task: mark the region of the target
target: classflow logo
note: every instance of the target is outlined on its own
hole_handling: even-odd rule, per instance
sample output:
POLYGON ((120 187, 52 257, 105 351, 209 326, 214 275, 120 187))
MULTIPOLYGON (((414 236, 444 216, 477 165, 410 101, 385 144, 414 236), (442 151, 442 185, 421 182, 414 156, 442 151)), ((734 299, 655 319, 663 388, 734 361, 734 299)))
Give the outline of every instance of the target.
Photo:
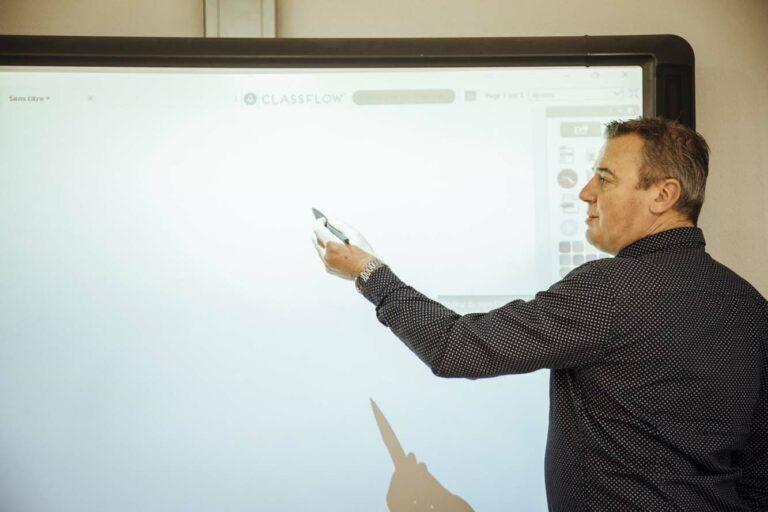
POLYGON ((337 93, 259 93, 249 92, 243 95, 243 100, 246 105, 273 106, 308 105, 321 105, 338 104, 342 102, 344 95, 337 93))

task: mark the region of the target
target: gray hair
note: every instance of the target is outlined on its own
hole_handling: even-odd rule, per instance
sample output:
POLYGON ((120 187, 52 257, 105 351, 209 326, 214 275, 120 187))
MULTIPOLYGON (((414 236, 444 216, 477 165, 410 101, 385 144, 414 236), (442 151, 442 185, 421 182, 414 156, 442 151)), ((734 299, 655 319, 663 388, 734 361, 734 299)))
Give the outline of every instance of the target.
POLYGON ((605 130, 605 137, 609 139, 633 133, 639 135, 644 140, 643 157, 644 162, 639 172, 638 188, 645 189, 658 182, 668 178, 677 179, 681 187, 681 194, 674 208, 683 214, 696 225, 704 199, 709 159, 709 147, 704 138, 697 132, 678 122, 661 118, 640 118, 625 121, 613 121, 607 124, 605 130))

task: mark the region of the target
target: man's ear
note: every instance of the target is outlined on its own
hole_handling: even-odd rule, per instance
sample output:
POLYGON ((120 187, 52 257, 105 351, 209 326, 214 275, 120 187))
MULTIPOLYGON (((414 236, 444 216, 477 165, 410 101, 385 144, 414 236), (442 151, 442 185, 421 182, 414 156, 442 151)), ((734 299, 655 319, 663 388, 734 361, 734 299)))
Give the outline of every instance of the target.
POLYGON ((674 178, 667 178, 654 186, 657 193, 652 202, 650 207, 652 212, 656 214, 661 214, 673 208, 679 199, 681 194, 681 186, 679 181, 674 178))

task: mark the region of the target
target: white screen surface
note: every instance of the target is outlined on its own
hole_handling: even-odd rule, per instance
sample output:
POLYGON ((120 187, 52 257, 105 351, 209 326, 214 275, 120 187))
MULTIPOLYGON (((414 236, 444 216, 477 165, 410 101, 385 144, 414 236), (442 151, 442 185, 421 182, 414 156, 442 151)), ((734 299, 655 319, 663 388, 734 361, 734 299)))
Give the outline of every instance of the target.
POLYGON ((605 121, 642 115, 642 73, 639 67, 582 68, 279 69, 265 70, 94 68, 0 68, 0 424, 0 510, 16 511, 335 511, 386 510, 385 498, 393 468, 372 415, 369 398, 375 398, 406 450, 425 462, 438 482, 480 511, 546 510, 543 469, 548 403, 548 372, 473 381, 437 379, 376 317, 374 307, 347 282, 326 273, 311 243, 311 206, 358 228, 401 280, 459 313, 487 311, 544 289, 584 261, 603 256, 583 239, 585 210, 577 194, 591 174, 605 121))

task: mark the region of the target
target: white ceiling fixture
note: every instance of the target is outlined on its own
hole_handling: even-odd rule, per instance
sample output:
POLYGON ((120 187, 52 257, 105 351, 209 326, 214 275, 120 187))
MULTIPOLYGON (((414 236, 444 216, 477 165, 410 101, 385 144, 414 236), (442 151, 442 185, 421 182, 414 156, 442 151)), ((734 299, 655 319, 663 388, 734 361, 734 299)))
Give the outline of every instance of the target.
POLYGON ((204 0, 205 37, 239 37, 272 38, 276 37, 276 0, 204 0))

